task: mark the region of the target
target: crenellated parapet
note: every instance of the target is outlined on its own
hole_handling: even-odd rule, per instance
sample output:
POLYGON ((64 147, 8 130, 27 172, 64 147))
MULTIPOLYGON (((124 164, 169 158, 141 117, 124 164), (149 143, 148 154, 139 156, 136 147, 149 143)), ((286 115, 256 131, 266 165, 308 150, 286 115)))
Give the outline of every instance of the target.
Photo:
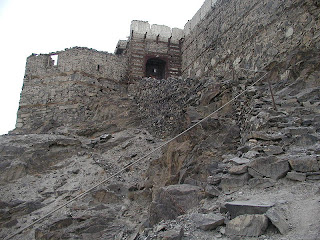
POLYGON ((184 31, 181 29, 167 27, 169 26, 155 24, 151 25, 146 21, 139 21, 135 20, 131 22, 130 33, 130 37, 128 42, 127 51, 129 60, 128 73, 130 82, 143 77, 150 77, 160 79, 164 79, 170 77, 176 77, 181 75, 181 46, 184 35, 184 31))
POLYGON ((184 39, 184 30, 177 28, 172 28, 168 27, 168 26, 155 24, 151 25, 146 21, 143 21, 133 20, 131 24, 130 31, 130 37, 133 38, 143 38, 149 40, 168 42, 175 43, 179 43, 179 42, 183 37, 184 39))

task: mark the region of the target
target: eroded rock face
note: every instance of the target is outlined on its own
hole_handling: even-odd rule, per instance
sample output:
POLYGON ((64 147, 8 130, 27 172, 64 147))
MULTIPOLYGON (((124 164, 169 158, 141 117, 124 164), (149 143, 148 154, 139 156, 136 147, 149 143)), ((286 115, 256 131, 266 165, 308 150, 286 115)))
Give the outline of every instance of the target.
POLYGON ((185 214, 188 210, 197 206, 202 198, 204 197, 202 193, 202 189, 199 187, 186 184, 179 185, 173 185, 166 187, 160 188, 158 193, 156 195, 154 200, 151 205, 149 215, 149 220, 151 225, 157 223, 162 220, 174 219, 180 215, 185 214))
POLYGON ((52 166, 56 164, 60 161, 69 157, 75 154, 80 150, 81 142, 77 139, 61 135, 43 134, 32 134, 28 135, 4 136, 0 137, 0 146, 1 163, 2 167, 0 169, 1 176, 0 177, 1 182, 5 182, 12 181, 27 175, 28 174, 37 174, 47 170, 52 166))

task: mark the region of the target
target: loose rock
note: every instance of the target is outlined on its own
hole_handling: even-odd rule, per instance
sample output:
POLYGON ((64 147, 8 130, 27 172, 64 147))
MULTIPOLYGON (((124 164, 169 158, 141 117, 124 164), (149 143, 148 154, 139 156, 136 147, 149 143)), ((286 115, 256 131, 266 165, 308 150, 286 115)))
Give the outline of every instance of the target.
POLYGON ((268 225, 268 218, 264 215, 260 215, 254 214, 256 215, 242 215, 235 218, 228 222, 226 226, 226 235, 233 236, 242 236, 253 237, 257 237, 263 234, 266 229, 268 225))
POLYGON ((249 200, 251 201, 239 201, 227 202, 226 201, 225 206, 230 214, 231 218, 234 218, 240 215, 247 214, 263 214, 267 212, 267 210, 274 206, 274 203, 266 201, 265 202, 259 201, 249 200))

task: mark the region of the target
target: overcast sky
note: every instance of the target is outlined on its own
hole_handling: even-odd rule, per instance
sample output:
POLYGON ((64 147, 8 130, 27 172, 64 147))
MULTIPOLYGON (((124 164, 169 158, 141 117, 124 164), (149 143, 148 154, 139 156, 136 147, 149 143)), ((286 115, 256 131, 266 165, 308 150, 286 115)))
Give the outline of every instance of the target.
POLYGON ((183 28, 185 24, 203 4, 204 0, 120 0, 92 0, 88 1, 76 0, 0 0, 0 99, 0 134, 4 134, 15 127, 16 117, 24 74, 26 58, 33 53, 48 53, 76 46, 92 48, 103 51, 113 52, 119 39, 126 39, 129 34, 131 20, 145 20, 152 24, 161 24, 173 27, 183 28))

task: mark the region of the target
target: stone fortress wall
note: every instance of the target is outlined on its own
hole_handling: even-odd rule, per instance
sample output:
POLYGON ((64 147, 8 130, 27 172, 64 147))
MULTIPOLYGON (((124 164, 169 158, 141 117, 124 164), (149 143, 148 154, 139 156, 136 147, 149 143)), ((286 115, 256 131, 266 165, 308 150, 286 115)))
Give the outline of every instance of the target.
POLYGON ((293 51, 307 51, 311 49, 319 49, 320 32, 319 11, 319 1, 311 0, 294 0, 290 1, 276 0, 272 1, 242 0, 206 0, 201 8, 190 21, 184 27, 185 39, 182 46, 182 75, 185 77, 201 77, 224 76, 230 74, 232 68, 239 69, 239 67, 250 69, 263 69, 272 62, 281 62, 293 53, 293 51), (299 49, 295 48, 300 45, 299 49))
POLYGON ((76 72, 80 72, 100 78, 103 78, 120 82, 125 79, 127 72, 127 58, 123 55, 116 55, 83 47, 75 47, 63 51, 53 52, 49 54, 33 54, 28 57, 26 67, 26 76, 48 76, 54 74, 76 72), (52 56, 57 56, 57 60, 53 61, 52 56))
MULTIPOLYGON (((50 127, 55 128, 66 125, 73 125, 77 122, 92 124, 92 121, 110 121, 120 111, 116 104, 107 111, 104 106, 110 104, 109 95, 122 87, 124 83, 132 83, 136 80, 146 76, 150 59, 152 67, 166 68, 163 78, 180 76, 194 78, 210 77, 211 78, 228 79, 232 73, 232 69, 236 69, 238 77, 244 76, 248 77, 249 72, 241 72, 240 68, 255 69, 264 69, 269 65, 275 65, 279 64, 296 52, 319 51, 320 34, 319 5, 319 0, 276 0, 272 1, 244 0, 206 0, 191 20, 186 23, 184 30, 160 25, 151 25, 144 21, 132 21, 129 39, 120 41, 114 54, 81 47, 76 47, 48 54, 32 55, 27 59, 26 69, 15 133, 48 131, 50 127), (57 56, 58 60, 54 63, 53 56, 57 56), (161 61, 165 61, 165 65, 161 66, 161 61)), ((291 71, 283 66, 280 74, 280 78, 286 78, 291 71)))
POLYGON ((120 108, 116 109, 112 107, 113 103, 109 100, 111 93, 119 90, 120 84, 127 77, 127 57, 123 55, 116 55, 81 47, 76 47, 63 51, 37 55, 33 54, 27 58, 26 69, 19 107, 15 132, 17 133, 40 132, 47 132, 65 126, 75 126, 82 122, 92 126, 97 119, 101 124, 107 119, 111 124, 113 118, 116 114, 121 115, 120 108), (106 104, 111 108, 105 109, 106 104), (55 55, 57 58, 54 62, 55 55))

